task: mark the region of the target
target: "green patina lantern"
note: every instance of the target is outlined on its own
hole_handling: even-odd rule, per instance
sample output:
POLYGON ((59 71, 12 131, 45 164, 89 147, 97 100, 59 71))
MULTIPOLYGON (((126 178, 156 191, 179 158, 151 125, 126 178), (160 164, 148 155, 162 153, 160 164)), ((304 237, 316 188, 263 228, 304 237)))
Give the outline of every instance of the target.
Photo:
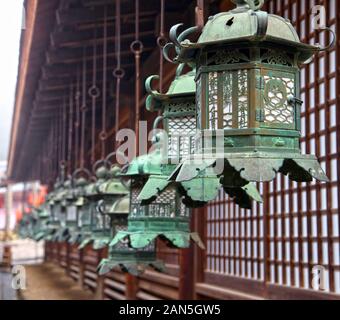
POLYGON ((128 227, 126 231, 118 231, 110 245, 114 245, 122 241, 128 240, 131 247, 138 249, 148 247, 158 236, 167 241, 169 245, 182 248, 187 248, 191 238, 202 247, 204 247, 197 233, 190 233, 190 210, 182 203, 180 194, 174 188, 168 188, 159 195, 156 200, 146 205, 138 198, 146 182, 150 175, 171 174, 165 170, 168 167, 162 168, 162 164, 163 156, 160 148, 156 148, 152 153, 135 158, 130 164, 127 171, 124 176, 131 178, 131 207, 128 222, 128 227))
POLYGON ((88 214, 88 206, 86 205, 86 201, 85 197, 86 187, 88 184, 88 180, 83 177, 78 177, 80 178, 74 179, 73 200, 67 208, 66 211, 66 225, 69 229, 70 234, 69 243, 73 244, 81 242, 82 232, 81 234, 82 221, 88 214))
MULTIPOLYGON (((146 247, 137 250, 130 247, 127 240, 118 242, 112 241, 109 246, 109 254, 107 259, 103 259, 98 267, 98 271, 100 275, 104 275, 118 266, 123 272, 127 272, 136 276, 140 275, 148 266, 160 272, 164 271, 164 264, 161 260, 157 260, 155 241, 150 242, 146 247)), ((130 195, 127 195, 114 203, 110 210, 116 217, 115 224, 112 225, 112 237, 127 230, 128 226, 128 216, 131 210, 130 201, 130 195)))
MULTIPOLYGON (((152 173, 138 198, 144 203, 150 203, 167 188, 175 189, 182 197, 182 202, 189 207, 198 207, 203 206, 208 202, 215 199, 218 195, 221 185, 212 168, 207 169, 195 178, 189 181, 175 182, 169 180, 170 173, 174 170, 179 162, 183 159, 194 153, 195 147, 195 140, 197 133, 195 93, 195 76, 196 72, 192 71, 186 74, 180 75, 185 65, 181 64, 177 70, 176 77, 166 94, 161 94, 151 88, 151 82, 156 76, 150 77, 146 82, 146 88, 149 95, 146 102, 146 106, 149 111, 160 111, 162 116, 157 118, 156 123, 163 119, 163 127, 167 135, 165 155, 158 164, 159 172, 152 173)), ((252 183, 228 190, 228 192, 234 199, 237 204, 244 208, 249 208, 251 204, 251 198, 261 202, 261 197, 252 183)))
POLYGON ((111 210, 114 203, 119 199, 128 193, 128 189, 125 187, 117 176, 120 171, 119 167, 112 167, 109 171, 106 167, 102 167, 95 171, 98 179, 97 182, 88 189, 85 197, 94 204, 91 209, 91 213, 90 223, 88 226, 90 230, 87 237, 81 242, 80 248, 82 248, 88 244, 93 242, 93 249, 98 250, 107 246, 111 240, 112 234, 112 225, 115 224, 115 214, 111 210))
POLYGON ((32 213, 36 221, 34 228, 34 230, 33 239, 36 241, 40 241, 45 239, 50 233, 50 226, 49 228, 50 222, 50 213, 47 208, 47 204, 45 203, 40 206, 41 207, 35 208, 33 208, 33 212, 32 213))
POLYGON ((72 185, 71 180, 66 180, 65 182, 57 185, 57 189, 55 191, 55 195, 53 200, 52 211, 52 225, 57 226, 58 230, 53 236, 52 240, 60 242, 68 241, 70 236, 69 229, 66 223, 67 212, 67 208, 72 202, 74 200, 72 192, 72 185))
POLYGON ((250 182, 263 182, 273 180, 278 172, 285 174, 292 180, 299 182, 308 182, 314 178, 321 181, 328 180, 315 156, 301 154, 299 141, 300 135, 300 109, 302 102, 300 98, 300 65, 311 59, 316 52, 327 50, 334 42, 326 48, 301 43, 297 34, 291 23, 286 19, 260 10, 264 1, 234 1, 236 8, 228 12, 221 13, 209 18, 196 44, 187 39, 183 40, 194 28, 184 31, 181 36, 177 37, 178 24, 171 29, 170 36, 178 54, 174 61, 179 62, 195 63, 197 67, 196 84, 197 125, 202 135, 197 141, 195 154, 181 163, 170 178, 177 181, 189 181, 204 172, 205 168, 213 168, 227 191, 236 186, 243 186, 250 182))

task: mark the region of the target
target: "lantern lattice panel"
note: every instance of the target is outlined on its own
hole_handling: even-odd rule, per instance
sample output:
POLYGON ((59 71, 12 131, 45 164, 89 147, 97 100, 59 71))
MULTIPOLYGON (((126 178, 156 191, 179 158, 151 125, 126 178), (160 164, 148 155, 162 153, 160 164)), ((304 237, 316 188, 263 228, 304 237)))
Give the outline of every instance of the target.
POLYGON ((223 99, 223 129, 228 129, 237 128, 242 129, 248 127, 248 70, 240 70, 236 71, 214 72, 209 73, 209 81, 208 85, 209 95, 209 107, 208 111, 209 125, 209 129, 215 130, 216 129, 222 129, 219 125, 218 117, 219 111, 218 100, 218 96, 222 93, 223 99), (236 111, 237 119, 233 115, 236 111), (223 92, 219 92, 221 89, 223 92))
POLYGON ((265 120, 266 123, 293 124, 294 124, 294 118, 295 114, 293 105, 288 104, 287 99, 288 96, 295 96, 295 86, 294 79, 292 78, 276 76, 270 76, 266 75, 268 76, 264 76, 265 88, 264 98, 265 120))

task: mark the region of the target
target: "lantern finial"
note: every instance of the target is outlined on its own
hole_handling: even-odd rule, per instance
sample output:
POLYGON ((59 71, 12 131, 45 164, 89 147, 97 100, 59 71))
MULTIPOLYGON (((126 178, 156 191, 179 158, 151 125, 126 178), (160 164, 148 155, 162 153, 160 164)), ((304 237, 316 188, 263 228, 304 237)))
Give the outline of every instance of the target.
POLYGON ((238 9, 251 9, 255 11, 261 9, 264 4, 264 0, 232 0, 232 2, 236 4, 238 9))

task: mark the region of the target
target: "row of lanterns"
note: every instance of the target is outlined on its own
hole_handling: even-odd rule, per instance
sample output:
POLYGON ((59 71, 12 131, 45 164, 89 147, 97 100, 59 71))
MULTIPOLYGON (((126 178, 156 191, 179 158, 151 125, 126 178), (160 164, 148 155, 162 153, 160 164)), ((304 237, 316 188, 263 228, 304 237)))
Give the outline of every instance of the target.
POLYGON ((156 259, 156 239, 162 239, 169 247, 188 248, 191 240, 205 248, 198 234, 190 231, 190 219, 193 208, 201 207, 218 196, 221 188, 242 208, 251 209, 253 201, 263 202, 255 183, 272 181, 279 172, 298 182, 309 182, 314 178, 321 181, 328 181, 315 156, 301 154, 299 141, 301 104, 299 89, 300 66, 312 58, 315 53, 326 50, 333 45, 326 47, 303 44, 289 21, 260 10, 264 1, 245 1, 237 0, 235 9, 210 17, 196 44, 187 39, 190 33, 199 31, 195 26, 177 35, 178 25, 170 30, 171 42, 164 49, 165 58, 179 64, 175 78, 166 94, 158 93, 152 86, 155 75, 146 80, 146 89, 149 94, 146 101, 146 109, 160 113, 154 124, 155 130, 161 123, 167 135, 156 133, 153 140, 153 151, 136 158, 123 170, 116 166, 108 166, 105 160, 95 171, 95 180, 80 170, 73 175, 72 179, 56 182, 54 190, 48 196, 44 204, 21 222, 20 235, 38 240, 67 241, 79 245, 79 250, 92 243, 94 250, 109 246, 108 257, 100 262, 99 274, 105 274, 115 267, 119 267, 124 271, 137 275, 149 266, 160 271, 164 270, 163 262, 156 259), (175 58, 170 58, 170 49, 175 51, 175 58))

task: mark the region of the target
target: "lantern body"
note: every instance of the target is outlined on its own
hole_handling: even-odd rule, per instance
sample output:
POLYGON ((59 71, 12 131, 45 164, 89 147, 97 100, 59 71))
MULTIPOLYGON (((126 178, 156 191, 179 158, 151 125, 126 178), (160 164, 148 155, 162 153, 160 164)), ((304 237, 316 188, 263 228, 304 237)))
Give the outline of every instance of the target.
POLYGON ((301 43, 296 32, 290 22, 278 16, 259 10, 263 3, 256 5, 254 1, 238 1, 236 9, 215 15, 208 20, 197 43, 193 43, 188 40, 178 41, 175 28, 170 32, 178 51, 177 61, 195 61, 197 68, 196 84, 197 124, 201 134, 196 144, 195 155, 177 167, 171 178, 177 181, 187 181, 194 178, 207 168, 213 167, 217 176, 221 178, 222 185, 227 192, 233 187, 244 186, 249 182, 263 182, 273 180, 278 172, 288 175, 290 179, 299 182, 307 182, 315 178, 321 181, 328 181, 315 156, 301 154, 299 141, 301 104, 299 87, 300 65, 313 56, 321 48, 301 43))
MULTIPOLYGON (((121 241, 112 241, 109 246, 108 258, 102 260, 98 267, 99 273, 102 275, 107 273, 114 268, 119 267, 122 271, 138 276, 143 272, 145 268, 149 266, 159 271, 164 271, 164 265, 162 261, 157 260, 156 255, 156 248, 155 241, 153 241, 143 248, 137 250, 129 246, 129 241, 125 239, 121 239, 121 241)), ((114 222, 112 225, 112 236, 114 237, 122 233, 127 232, 128 226, 128 216, 132 209, 130 205, 130 194, 116 201, 110 211, 110 215, 114 217, 114 222)))

